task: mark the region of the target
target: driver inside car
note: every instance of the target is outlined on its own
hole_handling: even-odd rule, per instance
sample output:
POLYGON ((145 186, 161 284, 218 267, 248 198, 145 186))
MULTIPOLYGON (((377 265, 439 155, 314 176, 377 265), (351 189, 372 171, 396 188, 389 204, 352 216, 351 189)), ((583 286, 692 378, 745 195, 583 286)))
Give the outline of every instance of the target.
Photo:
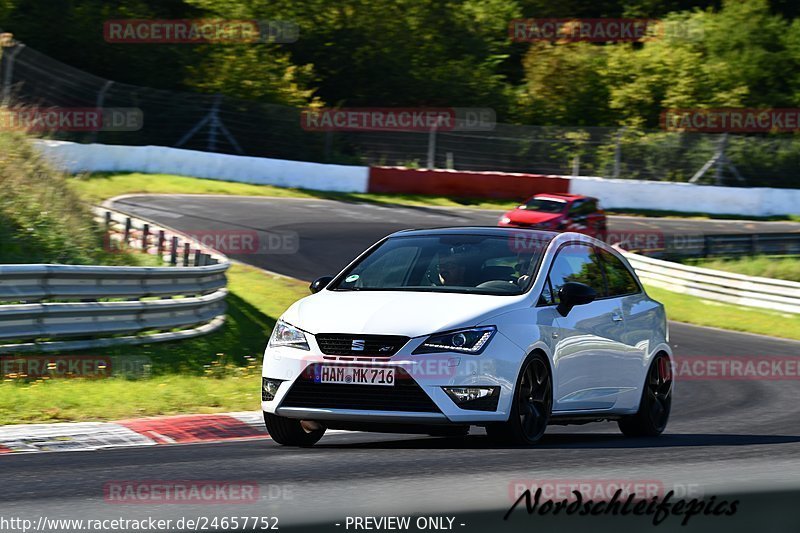
POLYGON ((444 286, 464 286, 466 282, 466 265, 453 255, 446 255, 440 259, 438 271, 438 276, 440 284, 444 286))
POLYGON ((468 244, 456 244, 458 245, 443 247, 438 254, 438 263, 435 268, 434 277, 431 281, 436 285, 455 287, 468 287, 475 286, 474 276, 470 275, 478 266, 473 263, 480 258, 478 249, 468 244))

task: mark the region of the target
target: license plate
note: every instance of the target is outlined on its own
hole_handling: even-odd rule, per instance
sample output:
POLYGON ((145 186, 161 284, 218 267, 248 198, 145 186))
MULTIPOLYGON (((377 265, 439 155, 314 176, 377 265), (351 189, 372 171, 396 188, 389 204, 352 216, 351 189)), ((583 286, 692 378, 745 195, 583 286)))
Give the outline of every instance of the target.
POLYGON ((319 383, 351 384, 362 385, 372 385, 393 386, 395 381, 395 368, 389 368, 359 367, 335 366, 328 366, 322 365, 315 377, 315 381, 319 383))

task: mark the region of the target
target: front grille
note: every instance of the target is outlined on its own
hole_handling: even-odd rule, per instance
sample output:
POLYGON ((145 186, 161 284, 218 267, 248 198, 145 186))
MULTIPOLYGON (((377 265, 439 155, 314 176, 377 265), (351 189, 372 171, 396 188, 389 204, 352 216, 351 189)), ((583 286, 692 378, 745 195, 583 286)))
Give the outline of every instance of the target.
POLYGON ((513 224, 517 227, 521 228, 538 229, 545 229, 546 227, 545 225, 538 223, 513 222, 513 224))
POLYGON ((441 412, 430 398, 403 368, 396 368, 396 377, 394 386, 356 385, 321 383, 313 382, 317 364, 308 367, 295 382, 282 402, 281 407, 317 408, 363 410, 425 412, 441 412))
POLYGON ((317 342, 322 352, 327 355, 338 355, 384 357, 390 357, 399 351, 408 341, 410 337, 390 335, 370 335, 336 334, 321 333, 315 336, 317 342))

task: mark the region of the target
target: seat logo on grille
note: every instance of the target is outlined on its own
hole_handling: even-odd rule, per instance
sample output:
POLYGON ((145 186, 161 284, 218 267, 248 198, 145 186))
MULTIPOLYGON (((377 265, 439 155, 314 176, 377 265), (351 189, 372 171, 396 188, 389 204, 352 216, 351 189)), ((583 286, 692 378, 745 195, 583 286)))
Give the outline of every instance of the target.
POLYGON ((351 345, 351 351, 364 351, 365 349, 366 341, 362 339, 353 339, 351 345))

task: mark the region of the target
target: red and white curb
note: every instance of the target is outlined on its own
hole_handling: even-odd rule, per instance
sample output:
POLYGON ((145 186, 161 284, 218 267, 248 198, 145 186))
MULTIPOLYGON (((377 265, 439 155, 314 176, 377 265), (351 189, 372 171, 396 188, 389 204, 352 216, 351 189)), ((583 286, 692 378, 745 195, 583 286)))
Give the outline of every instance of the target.
POLYGON ((145 446, 210 442, 245 439, 268 439, 261 411, 214 414, 184 415, 132 419, 109 422, 62 423, 0 426, 0 454, 89 450, 117 447, 145 446))

